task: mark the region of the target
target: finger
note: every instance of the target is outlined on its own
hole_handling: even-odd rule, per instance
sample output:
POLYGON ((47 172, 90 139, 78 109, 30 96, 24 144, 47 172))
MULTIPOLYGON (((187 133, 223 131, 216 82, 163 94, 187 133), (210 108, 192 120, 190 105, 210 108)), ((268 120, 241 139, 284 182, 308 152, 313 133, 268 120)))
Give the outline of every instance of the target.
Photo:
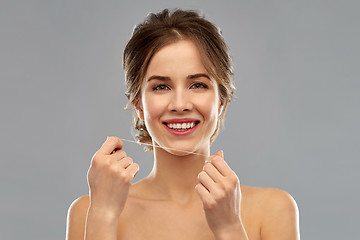
POLYGON ((216 169, 214 165, 210 163, 206 163, 204 166, 203 171, 205 171, 214 182, 216 183, 220 182, 222 177, 223 177, 221 173, 216 169))
POLYGON ((212 203, 213 199, 212 197, 206 188, 201 184, 197 184, 195 187, 195 189, 204 205, 205 206, 207 206, 211 201, 212 203))
POLYGON ((139 170, 139 165, 137 163, 133 163, 128 166, 130 167, 127 167, 125 171, 129 174, 134 178, 138 172, 139 170))
POLYGON ((99 152, 105 154, 110 154, 115 150, 117 150, 122 149, 123 145, 123 142, 118 138, 114 136, 109 136, 101 147, 98 151, 99 152))
POLYGON ((120 166, 122 169, 126 169, 133 163, 133 159, 129 157, 125 157, 125 158, 120 159, 122 160, 117 161, 120 166))
POLYGON ((199 182, 201 184, 208 190, 208 192, 212 193, 215 192, 215 187, 216 189, 215 183, 208 175, 206 172, 202 171, 203 172, 200 172, 198 176, 199 182))
POLYGON ((221 156, 219 157, 223 158, 223 151, 221 150, 217 152, 216 155, 221 156))
POLYGON ((232 170, 228 165, 223 158, 218 155, 220 154, 219 152, 215 155, 210 157, 211 162, 215 167, 223 176, 227 176, 231 175, 233 171, 232 170))
POLYGON ((118 161, 126 157, 127 157, 127 156, 126 152, 122 150, 119 150, 117 151, 112 154, 111 153, 111 158, 118 161))

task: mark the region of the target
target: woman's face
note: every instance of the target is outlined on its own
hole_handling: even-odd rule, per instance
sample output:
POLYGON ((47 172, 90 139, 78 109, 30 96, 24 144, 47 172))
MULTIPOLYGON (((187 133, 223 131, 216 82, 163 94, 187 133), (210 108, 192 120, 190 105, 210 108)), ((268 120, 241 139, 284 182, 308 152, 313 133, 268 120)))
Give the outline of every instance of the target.
MULTIPOLYGON (((145 123, 147 129, 153 140, 155 145, 159 145, 184 151, 199 152, 205 152, 210 149, 210 139, 216 128, 219 115, 222 107, 219 98, 218 86, 215 80, 211 79, 201 61, 200 54, 195 44, 189 40, 182 40, 175 43, 169 44, 158 51, 152 58, 147 69, 145 78, 142 85, 141 101, 137 108, 140 117, 145 123)), ((174 155, 185 155, 183 152, 171 151, 174 155)))

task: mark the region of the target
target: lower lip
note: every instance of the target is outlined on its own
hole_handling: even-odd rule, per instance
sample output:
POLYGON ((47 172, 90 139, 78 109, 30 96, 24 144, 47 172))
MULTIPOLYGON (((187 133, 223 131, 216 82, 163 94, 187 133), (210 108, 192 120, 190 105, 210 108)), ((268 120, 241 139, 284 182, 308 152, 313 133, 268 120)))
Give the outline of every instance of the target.
POLYGON ((166 125, 164 123, 165 128, 171 133, 175 135, 180 136, 188 135, 194 132, 198 126, 199 124, 199 123, 197 124, 192 128, 182 131, 178 131, 170 128, 166 125))

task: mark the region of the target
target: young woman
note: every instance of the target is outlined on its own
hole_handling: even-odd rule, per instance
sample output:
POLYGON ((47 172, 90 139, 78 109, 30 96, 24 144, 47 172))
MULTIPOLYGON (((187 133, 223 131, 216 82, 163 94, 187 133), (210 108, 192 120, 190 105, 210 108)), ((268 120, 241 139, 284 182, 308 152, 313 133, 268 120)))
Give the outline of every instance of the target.
POLYGON ((211 23, 195 12, 179 10, 173 11, 165 10, 157 14, 152 14, 142 23, 137 26, 125 49, 123 58, 129 104, 135 108, 135 127, 138 131, 137 141, 152 144, 146 148, 154 152, 154 165, 150 174, 144 179, 134 184, 130 184, 139 169, 139 165, 126 155, 126 145, 117 137, 108 137, 102 146, 93 156, 88 174, 89 196, 82 196, 74 201, 68 211, 67 240, 119 239, 123 240, 150 239, 205 239, 245 239, 256 240, 261 239, 292 240, 299 239, 298 214, 296 203, 290 195, 283 191, 275 189, 241 186, 237 175, 226 163, 227 156, 221 150, 211 157, 210 148, 218 133, 219 126, 234 90, 231 60, 228 49, 218 29, 211 23))

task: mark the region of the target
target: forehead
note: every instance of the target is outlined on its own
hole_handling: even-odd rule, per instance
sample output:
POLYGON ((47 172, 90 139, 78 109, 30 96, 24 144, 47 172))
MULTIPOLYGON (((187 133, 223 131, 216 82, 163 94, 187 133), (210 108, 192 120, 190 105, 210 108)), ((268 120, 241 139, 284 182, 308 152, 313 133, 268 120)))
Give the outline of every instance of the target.
POLYGON ((170 75, 188 75, 196 73, 207 73, 206 69, 203 63, 201 55, 196 44, 189 40, 181 40, 174 43, 169 44, 163 47, 158 51, 154 55, 150 61, 145 75, 148 77, 153 74, 170 75))

